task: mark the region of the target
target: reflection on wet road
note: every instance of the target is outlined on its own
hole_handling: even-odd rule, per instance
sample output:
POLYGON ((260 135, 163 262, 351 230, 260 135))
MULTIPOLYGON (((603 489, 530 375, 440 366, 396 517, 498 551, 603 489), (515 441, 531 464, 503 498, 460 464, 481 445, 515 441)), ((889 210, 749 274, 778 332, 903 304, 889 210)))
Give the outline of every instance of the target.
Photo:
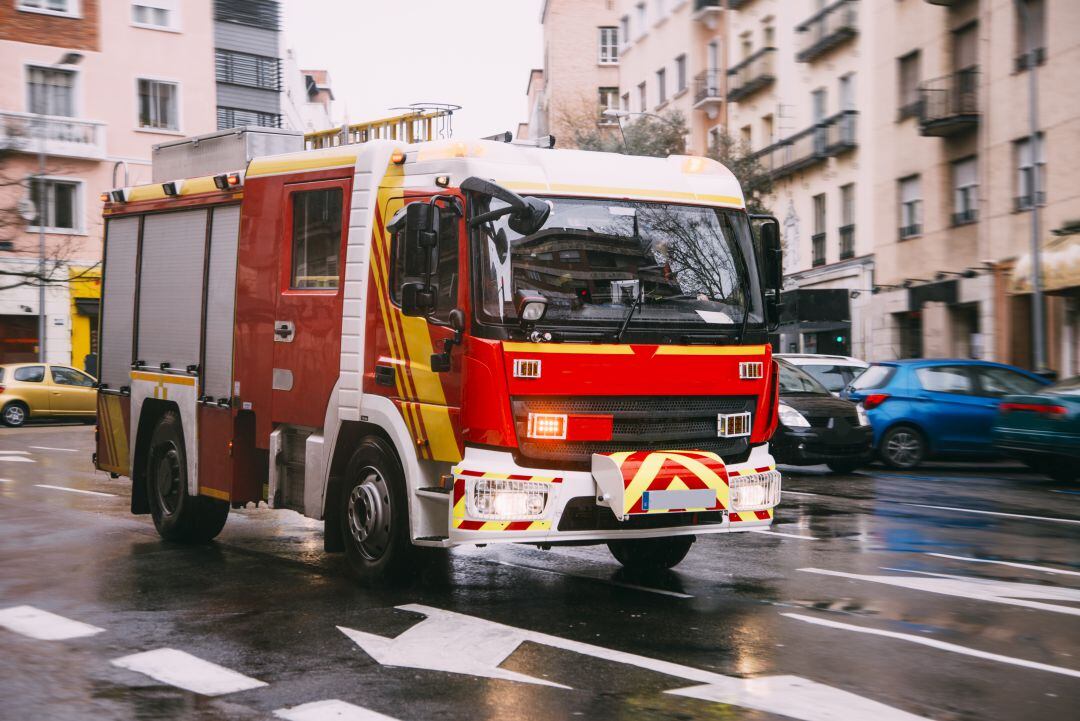
POLYGON ((194 549, 161 543, 148 519, 128 514, 129 483, 93 471, 89 458, 93 429, 61 426, 0 431, 0 690, 5 718, 196 719, 563 719, 795 718, 800 719, 1067 719, 1075 717, 1080 669, 1080 500, 1076 490, 1007 466, 936 466, 908 476, 873 467, 845 477, 785 468, 785 494, 776 524, 769 532, 702 537, 675 571, 637 575, 620 568, 604 547, 456 549, 407 587, 360 588, 343 577, 340 558, 323 555, 321 523, 263 508, 234 511, 218 543, 194 549))

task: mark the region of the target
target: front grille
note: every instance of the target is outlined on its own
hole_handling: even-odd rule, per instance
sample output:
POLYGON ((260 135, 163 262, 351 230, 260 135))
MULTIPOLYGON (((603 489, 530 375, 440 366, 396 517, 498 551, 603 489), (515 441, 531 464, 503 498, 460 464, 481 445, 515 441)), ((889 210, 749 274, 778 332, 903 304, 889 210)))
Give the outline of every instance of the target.
POLYGON ((839 429, 849 426, 858 426, 857 416, 853 412, 850 417, 844 416, 805 416, 812 427, 827 428, 831 427, 839 429), (832 425, 830 427, 830 421, 832 421, 832 425))
POLYGON ((729 462, 735 462, 748 452, 748 437, 726 438, 717 437, 717 418, 719 414, 753 412, 756 399, 752 396, 657 396, 635 397, 582 396, 570 397, 537 396, 513 398, 512 405, 521 454, 526 458, 549 462, 553 461, 588 467, 593 453, 614 453, 624 451, 695 450, 715 452, 729 462), (527 417, 529 413, 553 413, 610 415, 614 418, 611 441, 539 441, 526 438, 527 417))
POLYGON ((865 454, 869 451, 870 447, 869 443, 838 444, 816 443, 805 443, 805 451, 810 454, 822 456, 847 457, 848 456, 861 456, 865 454))

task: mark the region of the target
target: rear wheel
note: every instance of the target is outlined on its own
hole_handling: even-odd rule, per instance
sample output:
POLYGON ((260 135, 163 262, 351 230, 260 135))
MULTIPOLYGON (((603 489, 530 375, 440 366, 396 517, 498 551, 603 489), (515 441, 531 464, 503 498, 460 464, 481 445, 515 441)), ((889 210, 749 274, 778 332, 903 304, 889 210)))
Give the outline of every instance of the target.
POLYGON ((156 528, 163 539, 184 543, 205 543, 216 537, 224 527, 229 510, 228 502, 202 496, 193 496, 188 493, 188 484, 185 447, 181 421, 175 412, 169 411, 162 416, 153 432, 146 475, 147 491, 151 513, 156 528))
POLYGON ((19 427, 24 425, 29 415, 29 409, 25 404, 19 401, 12 401, 5 406, 0 417, 5 425, 12 427, 19 427))
POLYGON ((1056 481, 1063 482, 1074 482, 1080 475, 1080 469, 1078 469, 1075 461, 1062 457, 1042 456, 1024 459, 1025 464, 1037 472, 1047 476, 1056 481))
POLYGON ((887 431, 881 439, 879 452, 883 461, 889 466, 896 469, 912 469, 918 467, 925 458, 927 448, 925 439, 921 432, 910 426, 898 426, 887 431))
POLYGON ((637 570, 669 569, 679 564, 687 555, 695 540, 695 536, 679 536, 671 538, 639 539, 612 541, 607 544, 612 555, 626 568, 637 570))

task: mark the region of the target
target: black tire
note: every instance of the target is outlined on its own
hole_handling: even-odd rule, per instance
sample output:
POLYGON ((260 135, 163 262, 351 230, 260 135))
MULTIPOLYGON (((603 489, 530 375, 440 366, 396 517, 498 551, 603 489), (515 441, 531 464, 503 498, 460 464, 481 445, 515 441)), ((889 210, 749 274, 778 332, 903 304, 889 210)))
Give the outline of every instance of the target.
POLYGON ((842 474, 849 474, 859 468, 864 464, 860 461, 850 460, 845 460, 841 461, 831 461, 826 464, 833 473, 842 474))
POLYGON ((673 568, 685 558, 695 540, 695 536, 677 536, 672 538, 638 539, 612 541, 607 544, 612 555, 626 568, 636 570, 652 570, 673 568))
POLYGON ((1064 483, 1068 483, 1076 481, 1080 474, 1076 461, 1064 457, 1040 456, 1033 459, 1026 459, 1025 463, 1035 471, 1047 476, 1053 480, 1064 483))
POLYGON ((216 537, 225 525, 229 510, 229 502, 202 496, 191 496, 187 489, 186 456, 182 424, 178 415, 169 410, 158 421, 151 438, 146 475, 146 489, 152 518, 159 534, 164 540, 193 544, 206 543, 216 537))
POLYGON ((422 565, 422 553, 411 543, 409 523, 408 497, 403 470, 395 452, 387 442, 377 437, 366 437, 356 449, 348 464, 338 501, 341 530, 349 572, 358 581, 367 584, 383 581, 401 581, 417 573, 422 565))
POLYGON ((902 470, 908 470, 916 468, 923 462, 927 453, 927 445, 925 437, 922 432, 912 426, 902 425, 889 429, 883 436, 879 445, 879 454, 883 462, 891 468, 902 470))
POLYGON ((24 403, 20 401, 12 401, 4 406, 0 418, 4 425, 11 427, 20 427, 24 425, 29 417, 30 412, 28 406, 24 403))

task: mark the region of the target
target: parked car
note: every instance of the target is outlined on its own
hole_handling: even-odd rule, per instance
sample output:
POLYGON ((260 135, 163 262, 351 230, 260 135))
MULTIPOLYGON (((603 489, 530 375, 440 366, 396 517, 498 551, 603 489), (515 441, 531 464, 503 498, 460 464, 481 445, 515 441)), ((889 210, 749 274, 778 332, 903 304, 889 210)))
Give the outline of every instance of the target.
POLYGON ((1022 369, 1002 364, 972 360, 921 359, 874 363, 845 389, 842 396, 862 404, 868 414, 873 428, 874 446, 881 459, 892 468, 913 469, 930 456, 985 459, 999 455, 995 450, 992 431, 1001 399, 1007 395, 1034 393, 1049 383, 1046 379, 1022 369))
POLYGON ((775 356, 782 359, 799 368, 812 376, 828 389, 835 396, 839 396, 841 391, 868 367, 870 363, 854 358, 840 355, 783 353, 775 356))
POLYGON ((71 417, 91 419, 95 417, 97 396, 96 381, 92 376, 73 368, 61 365, 34 363, 0 365, 0 419, 5 425, 15 427, 22 426, 28 419, 51 417, 60 418, 71 417))
POLYGON ((993 432, 996 446, 1004 453, 1023 462, 1038 472, 1060 481, 1075 481, 1080 475, 1080 375, 1051 385, 1029 394, 1007 396, 1002 399, 993 432))
POLYGON ((855 403, 835 397, 811 375, 782 359, 778 359, 780 404, 779 409, 779 425, 769 444, 777 462, 792 465, 806 465, 825 464, 836 473, 849 473, 864 464, 872 453, 872 433, 867 416, 855 403))

